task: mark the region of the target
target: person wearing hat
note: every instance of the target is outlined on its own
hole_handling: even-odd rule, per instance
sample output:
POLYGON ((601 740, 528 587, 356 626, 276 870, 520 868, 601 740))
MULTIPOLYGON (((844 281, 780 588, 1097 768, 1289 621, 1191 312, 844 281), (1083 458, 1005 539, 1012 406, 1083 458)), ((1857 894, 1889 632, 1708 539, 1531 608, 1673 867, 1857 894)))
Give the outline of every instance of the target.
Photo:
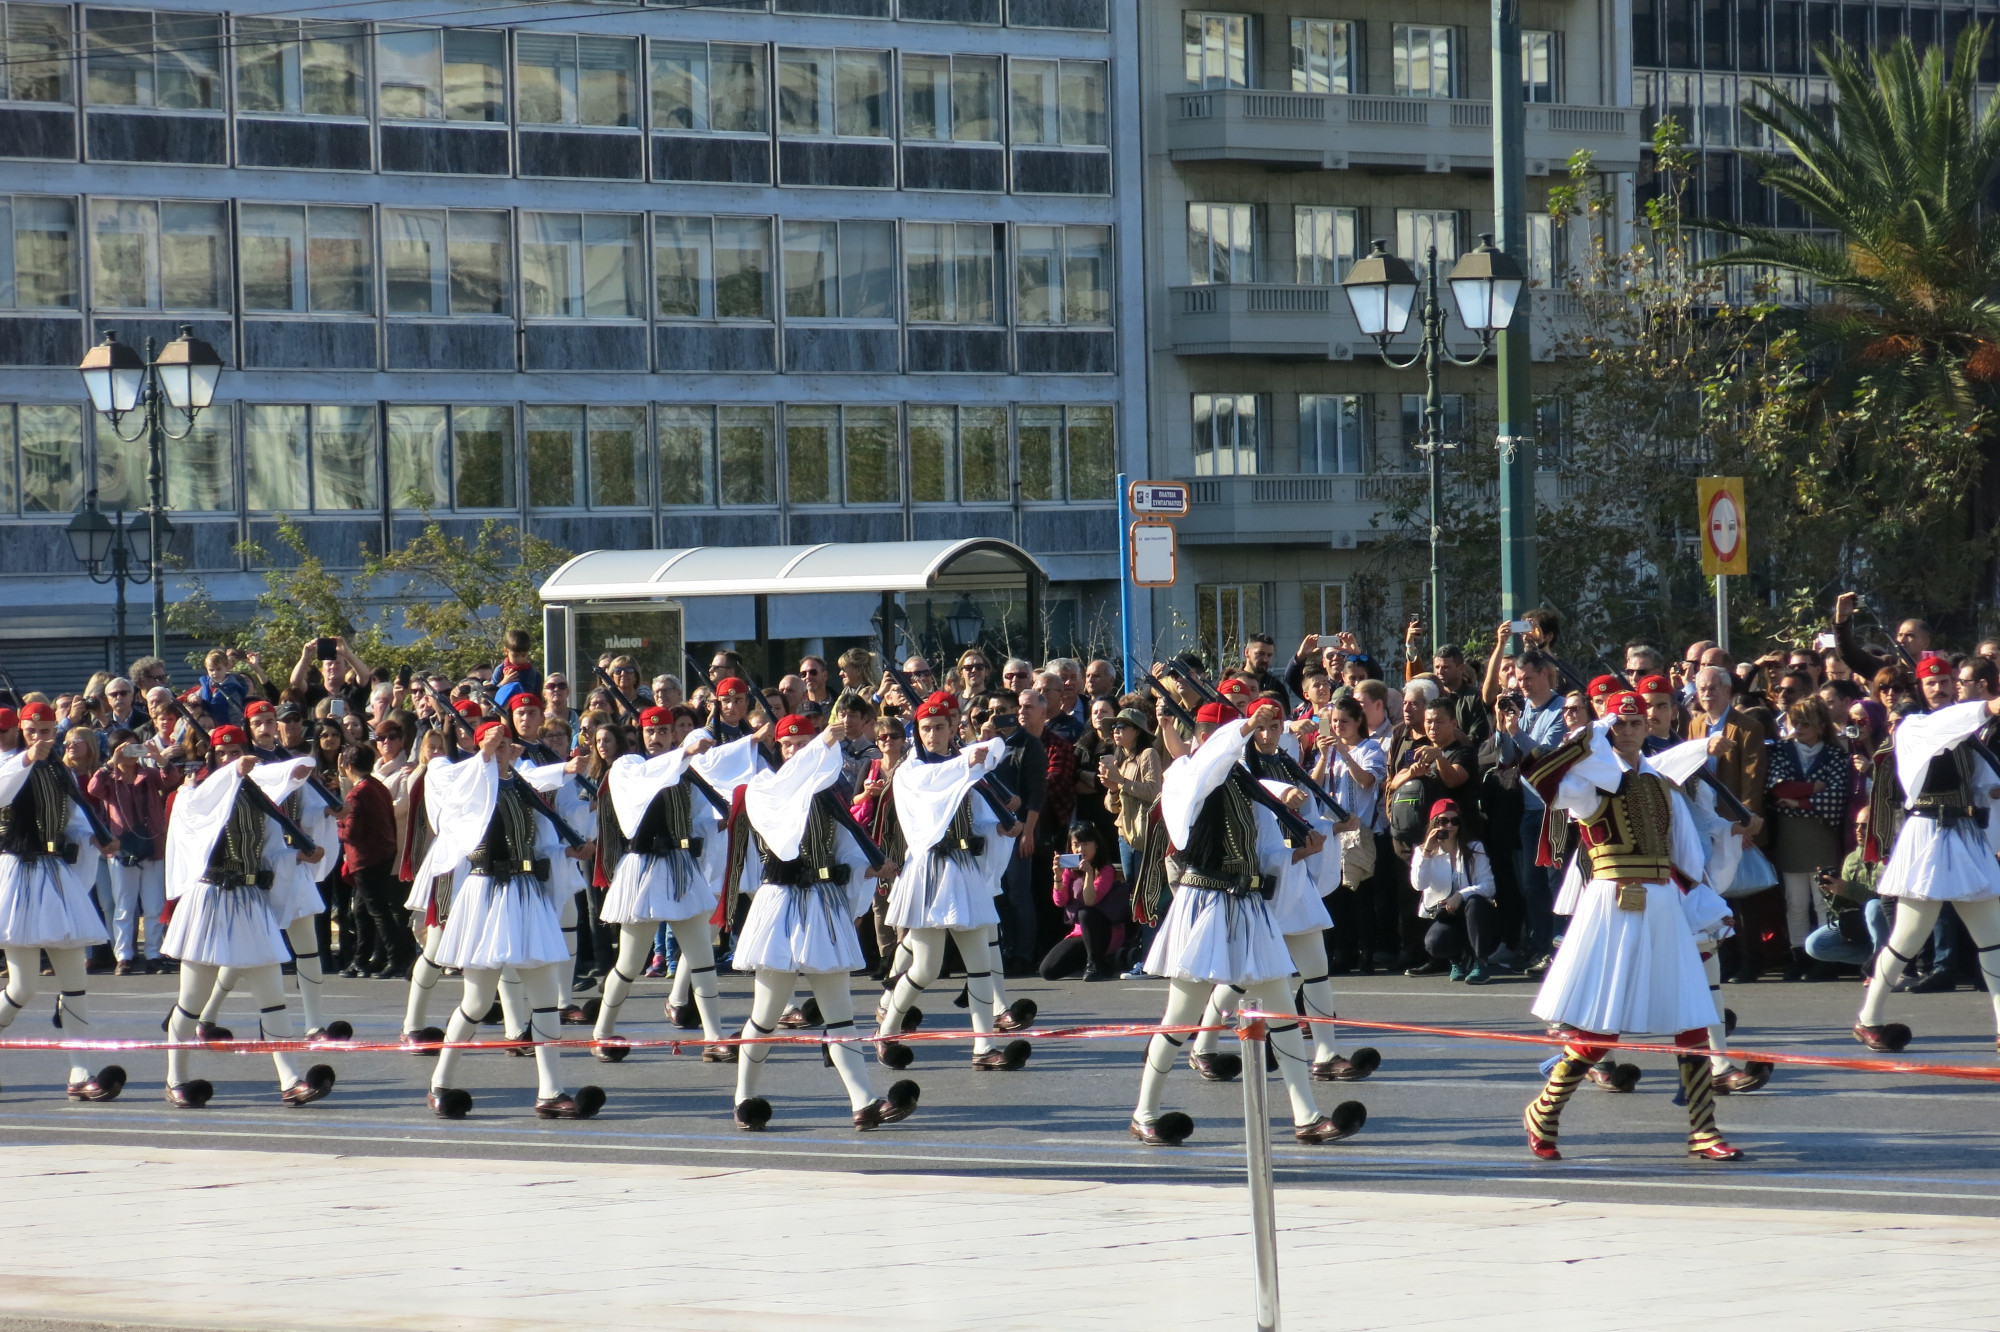
MULTIPOLYGON (((168 1039, 181 1043, 228 1035, 203 1032, 198 1009, 224 990, 223 977, 246 988, 259 1006, 259 1039, 289 1040, 294 1029, 282 986, 281 966, 290 956, 272 889, 280 870, 299 855, 265 807, 296 790, 314 770, 310 762, 261 763, 248 750, 248 734, 238 726, 224 725, 211 732, 211 768, 197 784, 177 795, 167 839, 166 894, 172 912, 161 948, 181 964, 178 995, 167 1024, 168 1039), (245 782, 253 782, 265 801, 255 799, 245 782)), ((282 1103, 296 1108, 329 1095, 336 1078, 330 1066, 316 1064, 301 1074, 289 1052, 273 1053, 282 1103)), ((210 1082, 192 1076, 192 1051, 168 1050, 166 1099, 177 1108, 201 1109, 214 1095, 210 1082)), ((308 854, 316 861, 329 855, 324 844, 308 854)))
MULTIPOLYGON (((1695 707, 1691 710, 1684 733, 1688 739, 1705 739, 1709 744, 1711 772, 1750 810, 1761 817, 1765 809, 1770 733, 1756 715, 1736 705, 1735 678, 1726 667, 1711 665, 1700 668, 1694 676, 1695 707)), ((1756 981, 1761 969, 1754 928, 1746 927, 1723 955, 1726 979, 1739 983, 1756 981)), ((1774 916, 1782 894, 1771 894, 1768 904, 1739 897, 1738 910, 1774 916)))
MULTIPOLYGON (((263 761, 274 762, 292 756, 280 738, 276 706, 264 699, 254 699, 244 709, 244 725, 249 741, 248 751, 263 761)), ((296 705, 286 704, 293 709, 292 718, 298 720, 296 705)))
POLYGON ((1714 929, 1727 909, 1712 892, 1683 894, 1675 879, 1703 884, 1709 856, 1684 797, 1642 754, 1648 729, 1646 705, 1636 694, 1620 691, 1605 697, 1604 716, 1524 771, 1553 812, 1567 813, 1579 827, 1579 859, 1589 867, 1563 945, 1549 967, 1531 1011, 1567 1038, 1542 1091, 1523 1111, 1529 1149, 1539 1160, 1560 1160, 1557 1135, 1561 1110, 1619 1034, 1668 1035, 1686 1052, 1677 1061, 1689 1118, 1686 1152, 1699 1160, 1736 1161, 1744 1155, 1723 1138, 1716 1125, 1710 1060, 1691 1052, 1704 1046, 1715 1009, 1699 956, 1697 934, 1714 929))
MULTIPOLYGON (((761 880, 735 946, 734 967, 754 973, 752 1009, 742 1035, 747 1038, 774 1035, 787 1002, 802 979, 810 986, 829 1036, 847 1035, 855 1029, 849 975, 865 966, 853 922, 871 911, 876 880, 895 874, 888 861, 873 867, 860 839, 865 836, 834 792, 842 768, 836 726, 818 734, 812 720, 787 714, 773 728, 783 766, 751 776, 743 787, 731 837, 731 868, 754 857, 761 865, 761 880)), ((920 1092, 914 1081, 898 1081, 882 1099, 873 1094, 867 1060, 858 1044, 844 1039, 821 1047, 848 1091, 855 1129, 868 1130, 909 1117, 920 1092)), ((756 1092, 773 1046, 756 1042, 741 1049, 734 1115, 738 1128, 758 1132, 769 1122, 773 1108, 756 1092)))
POLYGON ((288 754, 297 757, 312 757, 312 749, 306 728, 307 713, 298 702, 287 700, 276 705, 272 714, 276 725, 279 746, 288 754))
POLYGON ((675 741, 673 709, 653 705, 639 714, 645 755, 629 754, 615 759, 606 776, 603 798, 609 800, 614 818, 606 823, 606 836, 615 831, 623 845, 605 849, 616 864, 599 914, 605 923, 618 926, 620 941, 616 960, 607 973, 595 1026, 593 1054, 602 1062, 624 1059, 630 1047, 615 1037, 619 1012, 645 967, 660 922, 666 922, 680 948, 707 1045, 702 1057, 708 1062, 736 1062, 736 1047, 723 1045, 714 957, 707 920, 719 901, 718 883, 727 852, 712 803, 688 780, 690 759, 714 746, 708 733, 693 733, 679 746, 675 741))
POLYGON ((1457 799, 1440 797, 1429 809, 1425 839, 1414 851, 1411 869, 1412 885, 1420 895, 1418 916, 1430 922, 1424 941, 1427 953, 1451 965, 1451 980, 1483 985, 1490 978, 1486 962, 1497 943, 1496 888, 1492 865, 1481 842, 1464 837, 1464 816, 1457 799))
POLYGON ((184 774, 176 764, 147 766, 144 746, 129 740, 113 752, 110 763, 91 776, 87 791, 100 805, 118 841, 110 864, 113 904, 115 975, 147 974, 160 969, 167 821, 167 796, 181 786, 184 774), (143 915, 145 960, 139 961, 139 922, 143 915))
POLYGON ((1588 684, 1585 691, 1596 718, 1600 719, 1606 715, 1606 704, 1610 698, 1621 691, 1622 685, 1617 677, 1607 674, 1594 677, 1588 684))
MULTIPOLYGON (((1019 1038, 996 1050, 990 1039, 995 1023, 990 927, 999 923, 994 894, 1014 845, 993 806, 974 787, 1000 764, 1005 745, 993 738, 954 753, 955 698, 940 691, 914 711, 920 747, 894 774, 892 807, 906 858, 890 894, 885 920, 904 933, 901 946, 909 952, 908 968, 890 985, 878 1028, 878 1056, 889 1068, 907 1068, 914 1056, 900 1038, 916 1000, 942 971, 947 939, 956 943, 964 963, 970 1019, 975 1033, 971 1065, 978 1071, 1014 1071, 1025 1065, 1032 1051, 1029 1042, 1019 1038)), ((1009 817, 1008 830, 1018 836, 1023 826, 1009 817)))
POLYGON ((1876 961, 1852 1034, 1872 1051, 1896 1052, 1906 1047, 1912 1035, 1906 1024, 1882 1022, 1892 988, 1905 967, 1914 960, 1948 902, 1973 939, 2000 1032, 2000 862, 1995 861, 1994 844, 2000 833, 1990 811, 2000 793, 2000 775, 1968 744, 2000 709, 2000 699, 1958 702, 1960 683, 1952 663, 1939 655, 1919 657, 1915 673, 1926 711, 1903 719, 1891 735, 1893 780, 1878 780, 1869 808, 1868 833, 1886 852, 1886 863, 1876 885, 1877 895, 1895 903, 1890 936, 1876 961))
MULTIPOLYGON (((540 738, 546 713, 543 698, 532 690, 516 689, 500 704, 512 736, 521 749, 520 764, 564 769, 550 797, 559 814, 574 829, 590 828, 593 810, 572 772, 567 770, 568 755, 559 754, 540 738)), ((563 1025, 586 1025, 594 1019, 593 1011, 572 1001, 579 928, 578 896, 585 891, 592 857, 583 859, 566 854, 551 861, 551 888, 561 905, 561 923, 571 962, 558 971, 559 1003, 563 1025)), ((528 1028, 526 1004, 520 981, 510 969, 503 972, 499 993, 509 1036, 525 1041, 528 1028)))
MULTIPOLYGON (((545 794, 557 784, 547 769, 517 770, 518 749, 501 720, 482 721, 474 732, 475 752, 459 760, 440 756, 426 770, 428 812, 436 834, 417 879, 458 879, 435 954, 436 966, 461 969, 464 990, 445 1033, 449 1043, 470 1042, 495 999, 504 968, 518 972, 531 1010, 529 1032, 539 1082, 533 1112, 541 1119, 580 1119, 595 1116, 606 1099, 601 1088, 585 1085, 571 1095, 561 1081, 559 970, 569 959, 550 873, 552 859, 563 852, 551 822, 539 814, 514 778, 519 775, 545 794)), ((429 1107, 441 1118, 461 1119, 474 1107, 472 1095, 454 1084, 464 1051, 448 1047, 439 1052, 428 1096, 429 1107)))
POLYGON ((24 746, 19 716, 16 710, 10 707, 0 707, 0 755, 18 753, 24 746))
MULTIPOLYGON (((1168 978, 1170 988, 1161 1027, 1194 1025, 1218 985, 1232 986, 1264 1012, 1284 1015, 1269 1026, 1269 1038, 1290 1098, 1296 1141, 1312 1146, 1351 1137, 1366 1123, 1366 1109, 1358 1102, 1344 1102, 1329 1116, 1317 1110, 1308 1054, 1301 1036, 1288 979, 1295 965, 1269 909, 1285 864, 1311 854, 1306 847, 1287 848, 1273 823, 1261 820, 1242 761, 1253 725, 1228 704, 1209 702, 1196 711, 1195 748, 1166 768, 1159 808, 1174 848, 1174 897, 1147 956, 1146 972, 1168 978)), ((1148 1042, 1138 1099, 1128 1128, 1132 1137, 1148 1145, 1176 1145, 1193 1133, 1193 1119, 1180 1111, 1161 1113, 1165 1081, 1186 1038, 1161 1031, 1148 1042)))
MULTIPOLYGON (((34 998, 40 985, 40 951, 46 951, 58 985, 54 1022, 68 1036, 87 1036, 86 951, 109 940, 92 897, 100 855, 110 854, 117 844, 93 840, 91 824, 74 795, 75 785, 57 754, 58 715, 50 704, 38 701, 21 706, 18 717, 24 745, 0 760, 0 950, 7 962, 7 983, 0 995, 0 1032, 6 1031, 34 998)), ((120 1066, 110 1065, 94 1076, 78 1052, 72 1052, 67 1091, 72 1101, 110 1100, 118 1095, 127 1077, 120 1066)))
POLYGON ((1127 883, 1136 882, 1137 859, 1146 834, 1148 818, 1158 799, 1163 766, 1159 751, 1153 745, 1153 719, 1136 707, 1125 707, 1117 712, 1112 731, 1114 753, 1104 755, 1099 762, 1099 777, 1105 789, 1107 810, 1113 815, 1117 829, 1121 867, 1127 883))

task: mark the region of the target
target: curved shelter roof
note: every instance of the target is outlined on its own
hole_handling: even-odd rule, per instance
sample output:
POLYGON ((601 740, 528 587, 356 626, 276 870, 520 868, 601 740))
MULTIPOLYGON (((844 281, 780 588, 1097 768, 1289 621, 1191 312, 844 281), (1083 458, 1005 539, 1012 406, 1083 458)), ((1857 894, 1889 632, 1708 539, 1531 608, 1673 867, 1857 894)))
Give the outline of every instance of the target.
POLYGON ((611 550, 586 552, 571 559, 550 575, 539 590, 543 602, 642 600, 713 596, 970 591, 1031 587, 1047 579, 1034 557, 1008 541, 990 538, 952 540, 739 547, 699 547, 651 551, 611 550))

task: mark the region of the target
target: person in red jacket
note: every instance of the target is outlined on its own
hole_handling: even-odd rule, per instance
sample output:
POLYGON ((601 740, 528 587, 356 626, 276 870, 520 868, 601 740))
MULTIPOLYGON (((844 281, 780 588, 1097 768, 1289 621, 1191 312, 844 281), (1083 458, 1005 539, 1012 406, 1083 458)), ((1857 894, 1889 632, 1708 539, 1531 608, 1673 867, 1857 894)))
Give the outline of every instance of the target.
POLYGON ((358 906, 372 924, 373 955, 360 961, 362 972, 376 979, 407 979, 416 944, 399 910, 397 825, 392 794, 373 776, 378 754, 372 745, 349 746, 340 757, 341 774, 347 787, 346 805, 338 823, 342 852, 342 872, 352 886, 358 906))
POLYGON ((147 765, 144 746, 129 740, 113 754, 110 764, 91 775, 85 791, 100 804, 117 840, 110 867, 114 903, 113 928, 116 975, 153 974, 176 966, 159 955, 164 928, 160 919, 165 900, 164 858, 167 822, 167 795, 182 784, 183 772, 173 763, 147 765), (145 962, 138 961, 139 919, 143 913, 145 962))

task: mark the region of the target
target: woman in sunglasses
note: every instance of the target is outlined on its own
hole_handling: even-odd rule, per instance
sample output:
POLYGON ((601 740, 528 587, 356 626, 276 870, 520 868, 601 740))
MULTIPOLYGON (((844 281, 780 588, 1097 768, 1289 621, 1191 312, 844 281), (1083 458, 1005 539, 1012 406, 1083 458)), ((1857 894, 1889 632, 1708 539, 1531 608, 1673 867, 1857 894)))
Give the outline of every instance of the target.
POLYGON ((1411 882, 1421 895, 1419 914, 1430 922, 1424 941, 1425 950, 1437 961, 1450 964, 1450 980, 1483 985, 1490 980, 1487 959, 1497 942, 1496 894, 1492 866, 1482 843, 1464 838, 1463 815, 1457 801, 1446 797, 1432 804, 1425 839, 1412 860, 1411 882))

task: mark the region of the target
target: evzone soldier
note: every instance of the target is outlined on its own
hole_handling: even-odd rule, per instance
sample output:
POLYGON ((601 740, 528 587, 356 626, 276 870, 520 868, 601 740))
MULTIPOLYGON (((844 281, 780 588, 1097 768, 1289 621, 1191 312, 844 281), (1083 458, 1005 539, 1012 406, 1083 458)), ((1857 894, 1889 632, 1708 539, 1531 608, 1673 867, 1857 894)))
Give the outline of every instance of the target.
MULTIPOLYGON (((574 828, 589 827, 591 811, 565 755, 558 754, 540 739, 545 710, 541 696, 522 690, 508 697, 505 712, 511 735, 522 751, 516 762, 525 769, 561 769, 561 774, 548 797, 560 816, 574 828)), ((585 1025, 595 1018, 596 1002, 587 1007, 574 1004, 571 987, 574 975, 578 925, 577 895, 584 889, 588 862, 568 854, 552 859, 550 889, 561 904, 561 925, 569 955, 569 965, 558 970, 560 1021, 566 1025, 585 1025)), ((526 1004, 519 978, 509 968, 502 972, 499 994, 505 1027, 510 1039, 527 1042, 529 1026, 526 1004)), ((525 1043, 512 1050, 517 1056, 532 1053, 525 1043)))
POLYGON ((898 767, 893 779, 895 824, 905 855, 887 904, 886 923, 906 932, 901 945, 909 954, 907 970, 894 980, 879 1015, 878 1056, 885 1066, 901 1070, 914 1060, 909 1046, 899 1040, 918 998, 941 972, 947 939, 957 943, 964 965, 974 1040, 971 1065, 979 1071, 1014 1071, 1025 1065, 1033 1049, 1023 1038, 996 1049, 990 1038, 995 1028, 993 986, 994 957, 988 946, 988 928, 998 923, 993 894, 1015 843, 1001 833, 1001 821, 990 796, 974 788, 1000 764, 1003 746, 997 739, 977 743, 954 755, 955 709, 934 696, 915 709, 920 752, 898 767))
MULTIPOLYGON (((1265 1012, 1282 1016, 1268 1024, 1269 1038, 1290 1097, 1296 1141, 1305 1144, 1331 1143, 1354 1135, 1366 1121, 1366 1108, 1354 1100, 1340 1104, 1330 1116, 1319 1112, 1314 1096, 1309 1054, 1301 1037, 1288 981, 1294 965, 1269 906, 1286 862, 1311 855, 1310 847, 1289 848, 1259 826, 1256 794, 1245 788, 1254 780, 1241 764, 1252 725, 1230 705, 1211 702, 1196 712, 1195 748, 1172 763, 1164 774, 1160 805, 1164 828, 1177 849, 1173 900, 1152 944, 1145 970, 1170 980, 1162 1027, 1195 1024, 1217 985, 1233 986, 1265 1012)), ((1148 1145, 1176 1145, 1193 1132, 1193 1119, 1181 1112, 1161 1113, 1165 1083, 1184 1038, 1162 1032, 1148 1043, 1138 1100, 1130 1125, 1131 1136, 1148 1145)))
MULTIPOLYGON (((539 802, 521 789, 525 773, 515 767, 517 752, 502 721, 482 722, 475 731, 476 753, 462 760, 434 758, 426 771, 428 808, 436 836, 419 874, 428 881, 459 878, 435 953, 436 965, 461 969, 464 991, 446 1029, 449 1043, 470 1042, 494 1001, 503 968, 518 972, 531 1010, 530 1035, 539 1080, 533 1113, 542 1119, 582 1119, 596 1115, 606 1099, 601 1088, 585 1085, 573 1095, 562 1087, 558 971, 568 959, 551 878, 551 861, 563 851, 552 822, 538 808, 539 802)), ((472 1095, 453 1084, 464 1051, 448 1046, 440 1051, 427 1101, 439 1117, 461 1119, 472 1109, 472 1095)), ((556 770, 536 769, 531 780, 554 788, 556 770)))
POLYGON ((2000 712, 2000 700, 1957 702, 1957 678, 1950 661, 1936 655, 1920 658, 1915 674, 1929 712, 1904 718, 1891 735, 1895 780, 1878 781, 1870 807, 1868 834, 1890 850, 1875 891, 1896 904, 1889 938, 1877 959, 1852 1034, 1875 1052, 1901 1052, 1912 1037, 1908 1025, 1882 1022, 1893 984, 1918 953, 1948 901, 1971 935, 2000 1030, 2000 865, 1994 849, 2000 830, 1991 816, 2000 779, 1976 741, 1979 730, 2000 712))
MULTIPOLYGON (((802 977, 809 984, 830 1037, 854 1029, 849 974, 865 966, 854 922, 872 909, 875 879, 893 871, 885 864, 871 865, 873 846, 832 791, 843 770, 836 726, 816 738, 812 720, 786 715, 774 727, 783 766, 750 778, 732 834, 731 861, 754 854, 762 863, 762 876, 736 945, 735 967, 755 972, 752 1010, 743 1034, 747 1039, 776 1033, 781 1012, 802 977)), ((910 1079, 895 1083, 884 1098, 874 1097, 864 1052, 852 1041, 831 1041, 822 1047, 848 1090, 856 1129, 868 1130, 909 1117, 920 1091, 910 1079)), ((745 1045, 739 1066, 734 1120, 741 1129, 762 1130, 771 1118, 771 1105, 756 1092, 771 1044, 745 1045)))
MULTIPOLYGON (((752 695, 748 683, 740 677, 728 676, 715 683, 709 721, 696 732, 711 737, 714 747, 698 754, 692 766, 725 799, 734 802, 736 792, 756 772, 770 767, 764 743, 769 733, 768 723, 761 726, 749 719, 752 695)), ((697 983, 706 987, 712 1005, 716 997, 712 941, 707 972, 697 973, 685 950, 678 959, 665 1010, 667 1018, 680 1029, 701 1029, 710 1042, 720 1039, 703 1019, 695 996, 697 983)), ((710 924, 729 930, 737 925, 732 913, 738 900, 756 889, 760 867, 752 857, 741 868, 742 880, 730 890, 721 885, 723 859, 717 859, 711 878, 717 885, 723 916, 710 924)), ((730 1046, 726 1063, 735 1061, 739 1048, 730 1046)))
POLYGON ((621 845, 605 847, 616 866, 602 904, 601 919, 620 928, 618 957, 607 975, 595 1027, 593 1054, 604 1063, 623 1060, 630 1048, 615 1035, 621 1008, 644 968, 659 924, 666 921, 678 943, 708 1045, 702 1054, 706 1062, 735 1062, 737 1047, 722 1044, 709 918, 717 905, 719 872, 727 857, 713 804, 699 787, 689 762, 714 744, 706 734, 692 735, 681 747, 674 747, 672 709, 654 706, 639 714, 646 756, 624 755, 611 764, 600 800, 612 810, 600 836, 617 836, 621 845))
MULTIPOLYGON (((1277 873, 1278 887, 1268 907, 1301 979, 1296 997, 1313 1039, 1312 1077, 1321 1081, 1359 1081, 1380 1067, 1380 1053, 1373 1047, 1359 1047, 1351 1059, 1337 1053, 1334 997, 1324 939, 1333 922, 1322 897, 1340 882, 1340 845, 1334 834, 1360 827, 1352 816, 1335 823, 1293 779, 1291 771, 1280 756, 1284 732, 1283 715, 1273 703, 1257 711, 1251 745, 1246 748, 1245 763, 1270 792, 1311 823, 1324 842, 1319 853, 1300 860, 1287 858, 1277 873), (1332 887, 1322 886, 1321 876, 1330 867, 1332 887)), ((1219 1031, 1198 1032, 1189 1052, 1189 1065, 1209 1081, 1228 1080, 1240 1074, 1240 1056, 1218 1051, 1219 1031)), ((1218 984, 1202 1017, 1201 1026, 1225 1026, 1237 1011, 1244 993, 1241 986, 1218 984)), ((1277 835, 1276 821, 1268 809, 1256 811, 1262 838, 1277 835)), ((1227 698, 1233 679, 1222 690, 1227 698)))
MULTIPOLYGON (((298 825, 286 830, 273 815, 282 799, 300 786, 314 769, 310 759, 260 764, 241 728, 224 724, 211 732, 211 770, 197 785, 179 791, 167 831, 166 894, 171 914, 162 943, 163 953, 180 961, 179 995, 166 1026, 170 1040, 183 1043, 198 1040, 196 1006, 210 1001, 225 970, 259 1005, 259 1039, 285 1040, 294 1034, 282 983, 281 966, 291 956, 284 933, 286 902, 273 896, 281 876, 302 853, 312 863, 330 854, 328 846, 296 847, 298 825)), ((301 1075, 290 1053, 273 1052, 283 1105, 300 1107, 328 1096, 336 1080, 332 1068, 315 1064, 301 1075)), ((213 1085, 192 1075, 192 1051, 185 1049, 168 1050, 166 1100, 177 1108, 199 1109, 212 1099, 213 1085)))
POLYGON ((412 884, 404 905, 414 915, 420 947, 413 963, 402 1034, 403 1049, 421 1057, 435 1057, 438 1043, 445 1039, 444 1029, 428 1024, 429 1002, 444 969, 435 959, 449 912, 452 891, 465 872, 462 858, 439 875, 423 874, 437 835, 427 796, 428 763, 422 759, 425 749, 439 744, 443 731, 427 732, 418 748, 418 769, 411 781, 408 823, 402 855, 402 877, 412 884))
POLYGON ((1704 884, 1709 854, 1683 796, 1641 753, 1648 730, 1645 705, 1637 695, 1622 691, 1605 699, 1604 717, 1533 764, 1526 774, 1547 804, 1550 819, 1567 813, 1577 828, 1579 858, 1587 867, 1564 943, 1545 976, 1532 1011, 1567 1039, 1544 1088, 1523 1112, 1529 1150, 1541 1160, 1560 1160, 1556 1136, 1562 1107, 1620 1034, 1670 1035, 1684 1053, 1677 1062, 1689 1120, 1688 1155, 1708 1161, 1736 1161, 1743 1157, 1717 1130, 1710 1060, 1700 1053, 1717 1012, 1698 953, 1697 935, 1715 930, 1727 908, 1711 891, 1682 892, 1679 883, 1704 884))
MULTIPOLYGON (((0 1034, 8 1028, 38 993, 42 951, 46 951, 56 979, 55 1025, 67 1035, 80 1036, 89 1024, 86 990, 86 950, 109 939, 92 898, 99 858, 114 849, 110 840, 98 840, 70 772, 59 765, 56 711, 46 702, 29 702, 18 711, 24 747, 0 757, 0 951, 4 951, 8 974, 4 992, 0 992, 0 1034)), ((66 1088, 71 1101, 108 1101, 118 1096, 126 1081, 126 1071, 114 1063, 95 1075, 81 1061, 82 1051, 73 1051, 66 1088)))

